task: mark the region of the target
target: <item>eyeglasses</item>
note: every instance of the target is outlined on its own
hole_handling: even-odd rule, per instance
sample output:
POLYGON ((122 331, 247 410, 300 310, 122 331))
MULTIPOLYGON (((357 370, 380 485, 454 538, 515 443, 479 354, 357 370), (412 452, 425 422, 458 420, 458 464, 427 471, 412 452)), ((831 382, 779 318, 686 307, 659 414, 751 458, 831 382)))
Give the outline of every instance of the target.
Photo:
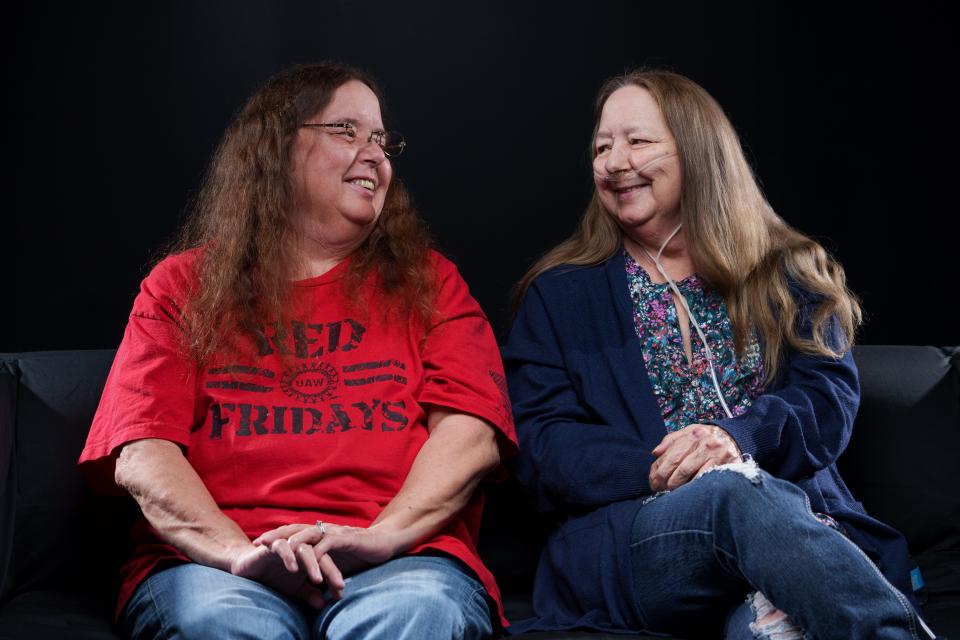
MULTIPOLYGON (((379 146, 387 157, 394 157, 401 155, 406 145, 406 143, 402 135, 396 132, 386 131, 373 131, 367 139, 366 143, 373 142, 379 146)), ((358 139, 358 133, 356 127, 350 123, 304 123, 300 127, 325 129, 328 133, 339 137, 352 144, 358 139)))

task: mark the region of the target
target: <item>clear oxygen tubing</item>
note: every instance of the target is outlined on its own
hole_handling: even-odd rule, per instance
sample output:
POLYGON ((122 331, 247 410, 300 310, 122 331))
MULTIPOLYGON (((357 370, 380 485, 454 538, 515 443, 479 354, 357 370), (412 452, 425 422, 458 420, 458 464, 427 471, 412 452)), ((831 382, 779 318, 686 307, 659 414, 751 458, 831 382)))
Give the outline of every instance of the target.
MULTIPOLYGON (((733 417, 720 388, 716 373, 713 353, 696 317, 685 298, 674 281, 666 272, 659 259, 665 248, 681 229, 681 223, 672 232, 662 244, 655 257, 646 248, 642 247, 647 256, 653 261, 657 269, 667 282, 671 289, 685 309, 691 322, 703 344, 714 389, 727 418, 733 417)), ((594 169, 594 174, 597 180, 602 181, 609 188, 616 188, 615 185, 622 184, 627 187, 649 184, 651 182, 641 174, 650 167, 666 159, 678 154, 674 151, 667 151, 652 158, 639 168, 634 168, 603 174, 594 169)))
POLYGON ((670 287, 686 311, 691 322, 703 344, 713 385, 722 407, 727 418, 732 418, 733 415, 728 406, 719 385, 714 364, 714 357, 706 337, 700 326, 685 297, 680 291, 674 280, 669 276, 660 261, 660 257, 665 248, 681 229, 681 223, 672 232, 662 244, 655 257, 646 248, 641 247, 646 254, 655 264, 659 272, 667 281, 670 287))
POLYGON ((666 159, 677 155, 676 151, 669 151, 658 154, 639 168, 635 169, 631 168, 610 173, 601 173, 594 169, 594 175, 597 180, 601 181, 610 187, 615 183, 628 183, 633 179, 639 178, 643 179, 642 172, 656 164, 666 159))

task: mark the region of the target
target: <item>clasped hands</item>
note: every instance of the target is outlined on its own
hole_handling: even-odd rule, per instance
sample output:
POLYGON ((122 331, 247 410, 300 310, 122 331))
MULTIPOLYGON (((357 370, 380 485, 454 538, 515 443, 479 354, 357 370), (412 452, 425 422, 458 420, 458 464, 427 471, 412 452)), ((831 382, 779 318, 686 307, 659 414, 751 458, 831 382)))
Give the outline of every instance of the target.
POLYGON ((286 595, 296 598, 317 609, 324 607, 329 598, 340 599, 345 585, 343 578, 363 568, 385 562, 397 553, 389 534, 375 526, 365 528, 324 524, 323 530, 312 524, 295 524, 285 525, 264 533, 252 541, 252 545, 239 552, 230 566, 231 573, 263 583, 286 595))
POLYGON ((691 424, 665 436, 652 452, 656 459, 651 466, 649 477, 650 488, 656 492, 676 489, 712 467, 741 460, 741 452, 737 444, 727 432, 716 425, 700 424, 691 424))

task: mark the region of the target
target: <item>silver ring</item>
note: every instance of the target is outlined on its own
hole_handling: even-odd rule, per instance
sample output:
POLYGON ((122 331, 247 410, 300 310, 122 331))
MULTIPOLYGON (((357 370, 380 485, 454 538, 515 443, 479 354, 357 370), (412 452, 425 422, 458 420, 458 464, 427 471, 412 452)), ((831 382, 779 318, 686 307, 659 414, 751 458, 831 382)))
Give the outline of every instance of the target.
POLYGON ((315 526, 319 529, 321 536, 325 535, 325 533, 326 533, 324 524, 321 520, 317 520, 315 526))

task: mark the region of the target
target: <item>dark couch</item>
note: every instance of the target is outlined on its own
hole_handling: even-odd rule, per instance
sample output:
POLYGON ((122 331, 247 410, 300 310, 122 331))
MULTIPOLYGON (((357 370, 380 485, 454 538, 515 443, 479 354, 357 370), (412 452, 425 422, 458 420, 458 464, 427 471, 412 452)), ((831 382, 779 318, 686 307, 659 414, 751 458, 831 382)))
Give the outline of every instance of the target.
MULTIPOLYGON (((0 638, 115 638, 111 625, 118 563, 128 554, 127 529, 137 511, 131 499, 93 496, 75 466, 113 356, 113 350, 0 354, 0 638)), ((840 464, 845 479, 870 512, 902 530, 926 581, 925 612, 935 632, 960 638, 960 348, 876 346, 856 348, 855 356, 862 375, 863 401, 854 437, 840 464)), ((519 619, 529 613, 532 578, 544 530, 515 487, 509 483, 488 487, 489 501, 481 539, 481 553, 498 578, 505 595, 508 616, 519 619)), ((528 637, 605 637, 597 634, 532 634, 528 637)))

